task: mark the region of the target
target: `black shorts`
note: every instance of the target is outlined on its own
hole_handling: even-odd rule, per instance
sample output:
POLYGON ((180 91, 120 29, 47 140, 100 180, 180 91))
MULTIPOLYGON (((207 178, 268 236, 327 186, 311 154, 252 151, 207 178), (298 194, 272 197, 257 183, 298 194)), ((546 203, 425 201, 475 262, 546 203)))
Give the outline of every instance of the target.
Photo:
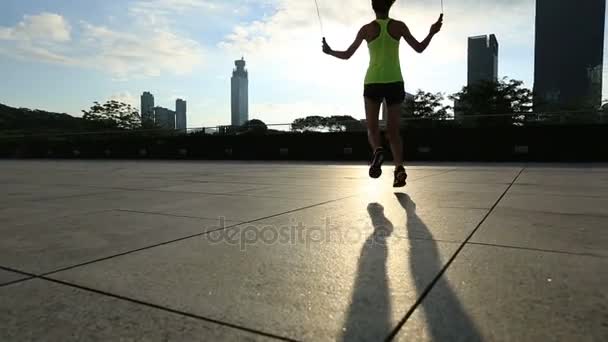
POLYGON ((389 83, 381 84, 383 83, 368 84, 364 86, 364 97, 368 98, 379 103, 386 99, 387 105, 392 105, 404 103, 405 97, 404 82, 396 82, 394 83, 389 83))

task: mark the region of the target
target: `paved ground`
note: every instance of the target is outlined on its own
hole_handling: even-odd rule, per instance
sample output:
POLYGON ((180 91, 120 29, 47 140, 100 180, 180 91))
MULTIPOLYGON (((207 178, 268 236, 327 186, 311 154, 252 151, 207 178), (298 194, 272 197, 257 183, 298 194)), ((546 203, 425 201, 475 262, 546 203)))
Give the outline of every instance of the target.
POLYGON ((308 164, 173 162, 30 161, 0 161, 2 190, 0 200, 0 341, 142 340, 149 341, 182 340, 233 340, 378 341, 388 338, 403 341, 608 341, 608 166, 430 164, 411 166, 408 188, 394 192, 390 167, 380 180, 367 179, 365 166, 308 164))

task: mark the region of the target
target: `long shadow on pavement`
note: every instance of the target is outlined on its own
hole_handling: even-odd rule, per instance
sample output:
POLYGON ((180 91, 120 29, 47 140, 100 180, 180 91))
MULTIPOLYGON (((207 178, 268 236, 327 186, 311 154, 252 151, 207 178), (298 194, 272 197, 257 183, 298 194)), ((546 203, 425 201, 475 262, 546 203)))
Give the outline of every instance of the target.
POLYGON ((393 224, 384 216, 384 208, 379 203, 370 203, 367 208, 374 229, 372 233, 367 239, 361 251, 351 302, 346 318, 341 339, 343 341, 378 341, 379 337, 387 334, 391 329, 391 307, 388 284, 387 268, 386 264, 388 255, 387 240, 393 230, 393 224))
MULTIPOLYGON (((468 315, 447 280, 444 273, 434 285, 432 290, 435 295, 432 302, 428 297, 423 300, 418 308, 423 310, 428 336, 405 336, 405 340, 419 340, 428 339, 434 341, 483 341, 474 323, 468 315)), ((429 281, 439 273, 443 267, 437 245, 429 229, 416 213, 416 205, 406 193, 394 193, 400 204, 405 209, 407 216, 407 229, 409 233, 416 231, 416 238, 409 238, 410 245, 409 256, 411 273, 414 280, 418 296, 421 296, 429 285, 429 281)), ((413 333, 422 333, 414 328, 413 333)))

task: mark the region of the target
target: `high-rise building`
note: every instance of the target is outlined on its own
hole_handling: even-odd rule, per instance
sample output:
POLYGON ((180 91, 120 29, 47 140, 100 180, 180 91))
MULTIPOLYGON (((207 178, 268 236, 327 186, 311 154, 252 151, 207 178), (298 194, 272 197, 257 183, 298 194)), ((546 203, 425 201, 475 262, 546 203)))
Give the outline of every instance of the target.
POLYGON ((155 123, 160 127, 166 129, 175 130, 176 126, 176 112, 166 108, 160 107, 154 107, 154 115, 155 123))
POLYGON ((468 86, 471 86, 481 81, 497 82, 498 78, 498 44, 495 34, 488 35, 483 35, 468 38, 468 86))
POLYGON ((187 128, 187 102, 181 99, 177 99, 176 102, 176 112, 175 110, 176 116, 176 129, 185 132, 187 128))
POLYGON ((453 108, 454 112, 454 119, 458 122, 462 122, 465 118, 466 113, 469 109, 466 102, 456 99, 454 102, 453 108))
POLYGON ((248 73, 245 67, 246 64, 244 58, 235 62, 236 69, 234 69, 231 81, 231 122, 232 126, 239 126, 248 121, 248 73))
POLYGON ((594 107, 599 107, 601 103, 605 12, 606 0, 559 0, 536 0, 535 59, 534 86, 534 106, 537 111, 571 110, 594 107))
POLYGON ((154 120, 154 96, 149 92, 144 92, 141 96, 141 117, 142 121, 147 122, 153 122, 154 120))

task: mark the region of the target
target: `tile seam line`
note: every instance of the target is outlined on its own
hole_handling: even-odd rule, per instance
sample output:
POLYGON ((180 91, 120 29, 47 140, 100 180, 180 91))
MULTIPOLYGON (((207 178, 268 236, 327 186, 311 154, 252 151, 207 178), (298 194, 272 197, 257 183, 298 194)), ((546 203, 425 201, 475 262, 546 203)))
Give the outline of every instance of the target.
POLYGON ((89 292, 108 297, 159 310, 179 315, 229 328, 283 341, 298 342, 297 340, 243 326, 236 324, 191 313, 144 301, 104 291, 80 285, 57 279, 39 276, 38 279, 89 292))
POLYGON ((37 275, 27 272, 11 268, 12 267, 0 266, 0 270, 3 270, 8 272, 17 273, 21 275, 33 277, 36 277, 37 275))
POLYGON ((533 252, 546 253, 558 254, 574 256, 589 257, 597 258, 602 259, 607 259, 608 256, 603 256, 598 254, 590 253, 571 252, 562 250, 554 250, 535 248, 514 246, 512 245, 505 245, 492 243, 474 242, 467 242, 467 244, 471 245, 493 247, 507 249, 512 249, 529 251, 533 252))
POLYGON ((8 272, 17 274, 26 278, 24 278, 19 279, 15 280, 4 283, 0 283, 0 288, 18 283, 27 281, 32 279, 39 278, 35 274, 31 274, 31 273, 11 268, 10 267, 0 266, 0 270, 2 270, 8 272))
POLYGON ((11 281, 6 283, 0 283, 0 289, 4 287, 7 287, 16 284, 28 281, 33 279, 37 279, 39 277, 35 277, 28 277, 11 281))
MULTIPOLYGON (((184 215, 180 215, 162 212, 152 211, 146 211, 126 209, 120 209, 114 208, 116 209, 109 209, 109 211, 120 212, 131 213, 135 213, 145 215, 153 215, 170 217, 179 218, 184 218, 198 220, 216 220, 219 218, 204 217, 184 215)), ((231 228, 235 224, 240 224, 244 222, 237 220, 225 220, 233 225, 225 228, 231 228)))
POLYGON ((423 291, 416 301, 395 327, 385 339, 385 341, 392 341, 397 335, 401 329, 430 292, 435 285, 444 274, 473 236, 479 229, 504 197, 527 167, 523 166, 507 188, 504 191, 501 195, 495 202, 495 203, 462 243, 438 273, 423 291))
POLYGON ((275 214, 247 221, 235 223, 219 228, 200 233, 194 234, 171 240, 123 252, 89 261, 47 272, 37 275, 37 277, 43 277, 57 273, 103 261, 154 248, 167 245, 185 240, 210 234, 219 231, 235 228, 239 226, 256 222, 307 209, 323 205, 355 196, 354 195, 323 202, 275 214))
MULTIPOLYGON (((410 182, 417 181, 424 179, 431 178, 431 177, 445 174, 455 171, 455 169, 451 169, 446 171, 440 172, 434 174, 417 177, 418 178, 408 179, 410 182)), ((353 196, 349 196, 352 197, 361 197, 367 195, 366 191, 356 192, 353 196)), ((385 191, 388 192, 394 192, 396 191, 410 189, 406 187, 404 188, 393 188, 389 190, 385 191)))
POLYGON ((108 190, 106 191, 101 191, 89 193, 81 194, 77 194, 61 196, 53 197, 42 198, 38 198, 23 200, 26 202, 41 203, 45 203, 49 201, 59 200, 66 199, 70 199, 74 198, 91 196, 108 194, 113 192, 117 192, 114 190, 108 190))

